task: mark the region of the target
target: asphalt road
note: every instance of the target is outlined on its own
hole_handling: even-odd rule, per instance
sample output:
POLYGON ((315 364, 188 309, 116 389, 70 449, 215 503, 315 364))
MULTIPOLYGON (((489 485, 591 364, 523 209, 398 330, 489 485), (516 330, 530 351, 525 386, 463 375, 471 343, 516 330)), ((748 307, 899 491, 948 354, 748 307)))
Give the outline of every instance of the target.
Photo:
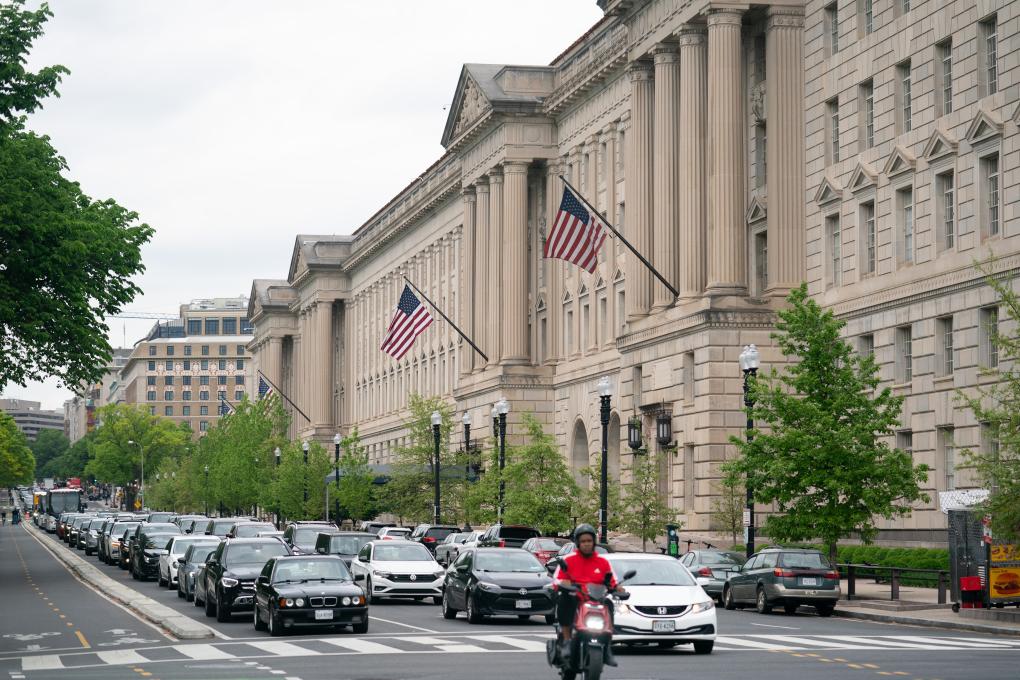
MULTIPOLYGON (((473 678, 555 678, 544 659, 543 642, 552 632, 541 620, 496 619, 475 627, 461 617, 447 622, 434 604, 413 602, 373 604, 370 633, 362 636, 346 633, 305 634, 276 638, 254 631, 248 615, 221 625, 155 582, 139 583, 118 568, 99 565, 105 573, 212 627, 220 637, 202 642, 176 642, 95 593, 53 560, 39 542, 21 528, 6 527, 0 533, 0 679, 69 678, 95 680, 111 678, 246 678, 399 680, 405 678, 454 680, 473 678)), ((605 678, 671 679, 688 675, 712 679, 865 678, 907 678, 929 680, 1003 680, 1016 678, 1020 656, 1020 638, 817 617, 808 611, 794 616, 718 611, 720 636, 711 656, 696 656, 688 648, 619 651, 619 668, 606 670, 605 678)), ((42 542, 61 550, 58 541, 47 536, 42 542)))

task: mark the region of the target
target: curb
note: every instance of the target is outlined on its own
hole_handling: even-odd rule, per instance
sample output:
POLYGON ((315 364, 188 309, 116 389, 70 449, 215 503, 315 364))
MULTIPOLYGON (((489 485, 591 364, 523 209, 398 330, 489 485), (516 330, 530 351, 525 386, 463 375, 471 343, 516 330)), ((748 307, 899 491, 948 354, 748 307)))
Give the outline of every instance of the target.
MULTIPOLYGON (((140 617, 167 630, 175 637, 182 640, 193 640, 217 637, 216 632, 210 627, 194 620, 114 580, 92 565, 70 551, 64 545, 43 543, 43 545, 81 579, 95 588, 103 594, 121 604, 140 617)), ((30 522, 25 524, 27 530, 39 538, 40 530, 30 522)))
POLYGON ((842 609, 838 608, 834 611, 834 616, 888 623, 904 624, 925 627, 940 628, 1001 635, 1020 636, 1020 630, 1008 628, 998 625, 965 622, 945 621, 932 620, 892 614, 866 612, 855 610, 842 609))

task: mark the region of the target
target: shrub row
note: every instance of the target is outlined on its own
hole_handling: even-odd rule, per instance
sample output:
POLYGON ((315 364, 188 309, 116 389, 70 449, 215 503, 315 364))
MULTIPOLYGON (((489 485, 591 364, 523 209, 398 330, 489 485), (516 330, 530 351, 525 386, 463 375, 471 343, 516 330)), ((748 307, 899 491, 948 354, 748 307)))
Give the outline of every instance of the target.
MULTIPOLYGON (((841 564, 868 564, 886 567, 897 567, 915 569, 930 569, 949 570, 949 555, 947 549, 919 548, 894 548, 870 545, 838 545, 837 550, 837 562, 841 564)), ((932 574, 901 575, 901 584, 933 587, 937 586, 937 574, 932 574)), ((802 545, 797 547, 818 549, 827 556, 827 549, 820 545, 802 545)), ((882 571, 877 574, 881 581, 888 582, 890 578, 888 572, 882 571)), ((862 575, 862 570, 858 570, 858 576, 862 575)))

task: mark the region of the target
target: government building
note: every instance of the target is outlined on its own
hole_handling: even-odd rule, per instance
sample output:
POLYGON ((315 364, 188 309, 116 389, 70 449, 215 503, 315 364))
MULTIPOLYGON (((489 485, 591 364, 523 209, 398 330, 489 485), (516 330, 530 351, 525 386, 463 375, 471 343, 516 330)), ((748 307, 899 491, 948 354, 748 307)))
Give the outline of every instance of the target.
POLYGON ((987 330, 1000 319, 995 297, 974 265, 994 254, 993 273, 1009 277, 1020 271, 1020 107, 1020 0, 789 0, 767 4, 681 0, 599 0, 605 16, 547 65, 464 64, 441 139, 446 152, 360 226, 337 225, 350 236, 297 235, 285 279, 253 281, 248 314, 256 330, 248 346, 256 366, 309 417, 294 413, 293 436, 326 440, 357 427, 375 463, 387 463, 405 438, 408 394, 439 395, 486 433, 494 401, 509 400, 509 442, 520 441, 522 413, 533 412, 547 425, 575 473, 599 460, 601 433, 597 380, 610 377, 609 468, 616 479, 629 463, 627 422, 640 418, 648 445, 667 449, 659 490, 692 532, 719 529, 712 511, 721 463, 737 453, 728 438, 743 433, 741 348, 756 343, 764 370, 785 364, 770 336, 787 293, 805 280, 813 297, 846 321, 846 338, 880 363, 882 383, 906 398, 896 443, 932 469, 926 486, 932 502, 918 505, 911 517, 883 525, 882 540, 944 543, 946 526, 937 493, 975 484, 959 466, 962 448, 995 446, 995 440, 956 400, 956 393, 995 379, 981 372, 999 361, 987 330), (541 254, 563 191, 562 175, 678 289, 676 297, 615 239, 607 239, 593 274, 541 254), (439 317, 399 362, 379 350, 406 276, 474 338, 489 360, 483 360, 439 317), (669 422, 671 439, 663 446, 655 437, 657 421, 669 422))

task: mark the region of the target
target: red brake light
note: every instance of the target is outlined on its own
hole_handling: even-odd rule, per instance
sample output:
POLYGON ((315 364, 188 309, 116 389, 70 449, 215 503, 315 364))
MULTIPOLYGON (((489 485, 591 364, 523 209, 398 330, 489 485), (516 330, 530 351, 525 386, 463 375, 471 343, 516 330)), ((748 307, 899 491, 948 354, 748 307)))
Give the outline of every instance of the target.
POLYGON ((795 575, 793 571, 781 569, 782 568, 775 568, 773 572, 775 576, 782 577, 794 577, 795 575))
POLYGON ((425 536, 422 540, 423 543, 435 543, 436 541, 435 537, 425 536))
POLYGON ((840 575, 838 571, 830 571, 825 573, 824 577, 827 579, 840 580, 840 575))
POLYGON ((506 543, 505 540, 501 539, 499 543, 499 547, 505 547, 506 543))
POLYGON ((707 566, 703 566, 698 570, 698 574, 702 576, 711 577, 713 576, 711 569, 707 566))

